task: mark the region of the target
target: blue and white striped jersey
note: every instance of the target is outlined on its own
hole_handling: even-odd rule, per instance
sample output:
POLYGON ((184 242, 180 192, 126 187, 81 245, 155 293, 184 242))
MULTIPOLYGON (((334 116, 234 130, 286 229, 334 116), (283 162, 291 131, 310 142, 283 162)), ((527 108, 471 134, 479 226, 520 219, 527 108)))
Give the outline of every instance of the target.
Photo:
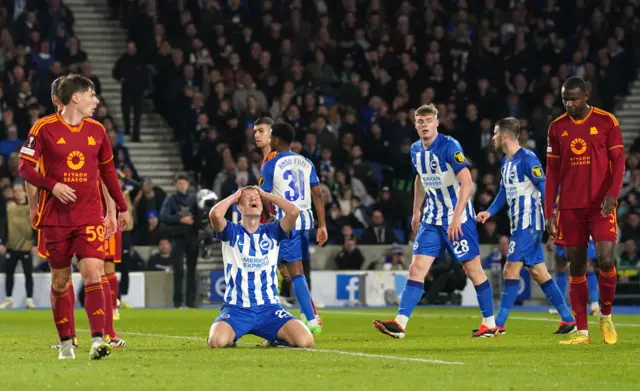
MULTIPOLYGON (((460 184, 456 175, 459 171, 469 166, 460 145, 454 138, 439 133, 433 143, 425 150, 420 139, 411 145, 411 156, 415 173, 419 175, 426 194, 423 222, 432 225, 447 227, 452 223, 454 213, 458 200, 460 184)), ((467 206, 461 216, 461 224, 470 219, 475 219, 475 212, 470 199, 467 206)))
POLYGON ((540 161, 534 153, 524 148, 520 148, 510 160, 506 155, 501 161, 501 176, 500 189, 496 198, 489 210, 492 216, 499 211, 506 201, 510 223, 511 233, 532 228, 541 232, 545 228, 543 208, 543 200, 545 177, 540 161))
POLYGON ((224 304, 246 308, 272 304, 279 304, 277 266, 280 241, 286 239, 290 236, 281 229, 279 221, 260 225, 255 233, 249 233, 242 225, 228 221, 225 229, 219 233, 215 232, 214 237, 222 241, 222 255, 224 264, 226 287, 224 298, 224 304))
MULTIPOLYGON (((294 230, 310 230, 314 228, 311 189, 319 185, 319 180, 313 163, 308 159, 302 156, 292 152, 284 152, 278 154, 273 158, 264 163, 261 170, 261 186, 263 190, 284 198, 297 206, 300 210, 300 214, 296 222, 294 230)), ((283 212, 276 207, 276 217, 279 221, 283 216, 283 212)))

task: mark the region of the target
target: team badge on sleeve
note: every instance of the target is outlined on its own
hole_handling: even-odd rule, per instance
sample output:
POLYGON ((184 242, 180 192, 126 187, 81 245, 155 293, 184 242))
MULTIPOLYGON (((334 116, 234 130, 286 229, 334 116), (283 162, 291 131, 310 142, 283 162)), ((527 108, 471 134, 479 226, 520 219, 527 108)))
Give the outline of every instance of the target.
POLYGON ((462 152, 458 151, 454 153, 454 159, 457 163, 461 164, 467 161, 466 160, 466 159, 462 152))
POLYGON ((261 186, 264 184, 264 178, 261 176, 258 181, 258 185, 261 186))
POLYGON ((536 178, 541 178, 543 174, 542 169, 540 166, 534 166, 532 169, 532 175, 536 178))

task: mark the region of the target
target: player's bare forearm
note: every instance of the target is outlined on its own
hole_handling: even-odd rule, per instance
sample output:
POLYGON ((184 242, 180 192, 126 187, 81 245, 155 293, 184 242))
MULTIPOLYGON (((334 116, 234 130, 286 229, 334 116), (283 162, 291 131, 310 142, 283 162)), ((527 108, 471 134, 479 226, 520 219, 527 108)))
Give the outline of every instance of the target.
POLYGON ((454 217, 460 218, 463 212, 467 206, 469 200, 473 189, 473 184, 470 172, 468 168, 464 168, 457 173, 457 178, 460 183, 460 187, 458 197, 456 208, 454 210, 454 217))
POLYGON ((107 214, 111 215, 115 215, 117 210, 116 208, 116 204, 112 197, 110 195, 103 181, 101 185, 107 208, 107 214))
POLYGON ((209 219, 212 226, 215 232, 222 232, 225 228, 227 224, 227 221, 225 217, 228 210, 238 199, 237 192, 231 195, 220 201, 215 205, 212 208, 209 213, 209 219))
POLYGON ((325 208, 324 200, 322 196, 322 193, 319 185, 312 188, 312 197, 314 206, 316 211, 318 222, 318 227, 326 227, 325 208))
POLYGON ((123 213, 128 211, 128 207, 125 200, 118 180, 116 171, 114 163, 110 161, 99 165, 100 175, 103 183, 107 190, 107 192, 113 199, 117 207, 118 212, 123 213))
POLYGON ((544 202, 544 212, 545 216, 552 216, 554 212, 556 198, 558 193, 560 172, 560 157, 548 156, 547 161, 546 179, 545 183, 544 202))
POLYGON ((277 196, 273 194, 264 192, 261 188, 259 190, 261 198, 269 202, 274 204, 284 213, 284 217, 280 220, 280 224, 283 230, 288 233, 292 230, 295 226, 296 221, 300 213, 300 209, 294 204, 281 197, 277 196))
POLYGON ((413 213, 422 213, 422 209, 424 205, 425 197, 425 190, 422 184, 420 176, 416 174, 414 182, 414 192, 413 209, 413 213))
POLYGON ((47 190, 52 191, 56 184, 56 181, 50 178, 45 177, 44 175, 40 174, 36 168, 36 163, 29 161, 25 159, 21 159, 19 167, 19 176, 26 181, 37 188, 42 188, 47 190))
POLYGON ((626 163, 626 159, 623 148, 618 148, 609 151, 609 159, 611 164, 611 168, 612 182, 610 187, 607 193, 607 195, 617 199, 619 198, 623 183, 625 171, 626 163))

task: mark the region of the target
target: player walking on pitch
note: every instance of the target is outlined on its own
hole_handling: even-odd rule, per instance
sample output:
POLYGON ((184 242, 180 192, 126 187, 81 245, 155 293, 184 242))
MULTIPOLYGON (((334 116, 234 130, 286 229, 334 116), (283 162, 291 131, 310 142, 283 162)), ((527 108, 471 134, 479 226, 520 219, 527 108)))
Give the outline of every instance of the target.
POLYGON ((543 200, 545 180, 540 161, 532 152, 519 146, 518 138, 520 132, 519 119, 508 117, 498 121, 495 127, 494 141, 496 148, 506 154, 501 163, 502 178, 499 191, 488 210, 478 213, 477 219, 481 224, 499 212, 507 204, 511 233, 506 265, 504 269, 504 282, 499 311, 496 318, 497 334, 506 334, 505 324, 519 292, 520 274, 523 264, 528 268, 533 278, 539 284, 545 295, 561 316, 562 320, 555 334, 567 334, 575 331, 576 327, 574 319, 559 288, 549 273, 544 262, 544 254, 542 240, 544 229, 543 200))
POLYGON ((600 294, 600 327, 605 344, 616 344, 617 334, 611 318, 611 313, 616 287, 616 274, 614 251, 617 238, 617 226, 616 211, 617 201, 622 185, 625 167, 624 147, 618 121, 612 114, 587 104, 589 95, 585 81, 577 77, 571 77, 563 83, 561 94, 566 113, 551 122, 548 132, 547 163, 547 183, 544 199, 547 231, 554 238, 556 234, 556 226, 552 216, 559 185, 560 195, 558 210, 558 224, 561 229, 566 252, 570 265, 570 303, 576 319, 577 334, 561 344, 591 344, 587 321, 587 304, 589 297, 586 275, 587 246, 590 235, 595 242, 596 254, 601 269, 598 282, 600 294))
POLYGON ((411 146, 411 155, 415 174, 412 230, 417 233, 413 249, 413 256, 409 271, 409 278, 402 295, 396 319, 387 321, 373 320, 374 327, 383 333, 396 338, 403 338, 411 313, 423 295, 425 277, 436 258, 448 250, 457 262, 461 262, 466 273, 474 285, 483 319, 480 328, 473 332, 472 337, 494 337, 497 331, 494 316, 492 288, 481 265, 474 209, 470 197, 473 185, 467 161, 460 145, 455 139, 438 133, 437 109, 432 105, 423 105, 415 111, 415 126, 420 139, 411 146))
MULTIPOLYGON (((290 145, 295 136, 295 131, 291 125, 284 123, 273 124, 270 143, 271 149, 277 153, 275 157, 263 164, 261 171, 261 188, 266 192, 271 192, 293 203, 302 210, 296 222, 295 228, 290 237, 281 243, 279 257, 282 262, 286 263, 292 282, 295 294, 305 318, 312 333, 321 333, 321 327, 316 317, 302 263, 310 262, 309 243, 309 231, 314 228, 314 221, 312 203, 316 210, 318 221, 318 226, 316 230, 316 240, 319 245, 323 245, 327 239, 324 204, 319 186, 319 181, 313 163, 304 157, 290 151, 290 145)), ((282 218, 283 211, 276 206, 276 219, 282 218)))
POLYGON ((314 342, 312 335, 305 325, 290 314, 279 304, 277 285, 277 267, 280 242, 290 235, 296 224, 300 211, 294 204, 278 196, 266 193, 257 187, 245 187, 215 205, 210 212, 209 216, 216 238, 222 241, 222 249, 225 272, 226 289, 222 309, 211 327, 207 341, 210 348, 222 348, 234 345, 236 341, 246 334, 253 334, 274 343, 282 343, 293 347, 308 348, 312 347, 314 342), (263 200, 274 203, 282 215, 280 220, 265 224, 260 223, 263 200), (226 220, 224 216, 231 205, 237 203, 243 218, 238 224, 226 220))
POLYGON ((73 345, 70 325, 71 301, 68 291, 68 284, 71 273, 71 262, 74 255, 78 258, 86 294, 86 309, 93 338, 90 353, 90 359, 100 359, 110 353, 110 347, 105 341, 105 300, 101 279, 103 268, 105 228, 103 217, 94 212, 101 209, 101 178, 116 203, 119 212, 118 223, 122 228, 127 227, 128 219, 127 208, 116 176, 115 165, 109 164, 113 158, 112 149, 103 126, 91 117, 98 103, 92 82, 84 77, 73 75, 65 78, 57 89, 64 108, 61 112, 43 118, 34 124, 20 152, 20 176, 40 190, 35 227, 41 230, 52 272, 51 300, 54 320, 61 342, 60 358, 74 358, 73 345), (39 164, 40 174, 35 168, 39 164))

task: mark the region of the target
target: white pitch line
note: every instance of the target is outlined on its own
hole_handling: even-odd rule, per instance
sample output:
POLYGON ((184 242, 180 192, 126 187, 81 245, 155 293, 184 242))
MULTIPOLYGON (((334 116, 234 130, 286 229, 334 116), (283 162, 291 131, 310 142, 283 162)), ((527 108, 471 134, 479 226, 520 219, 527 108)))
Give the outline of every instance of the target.
MULTIPOLYGON (((426 363, 430 364, 449 365, 464 365, 464 362, 453 362, 434 359, 430 359, 414 357, 409 357, 386 355, 365 353, 326 349, 290 349, 293 351, 297 351, 301 350, 313 353, 324 353, 341 355, 359 357, 381 359, 389 359, 403 361, 426 363)), ((184 336, 157 334, 130 332, 118 332, 118 334, 146 337, 178 339, 199 341, 206 342, 206 338, 202 337, 184 336)), ((82 330, 78 329, 77 331, 90 331, 88 330, 82 330)))
MULTIPOLYGON (((319 314, 325 313, 337 315, 373 316, 393 316, 393 313, 372 311, 370 312, 345 309, 346 310, 321 310, 319 314)), ((477 316, 470 315, 448 314, 425 314, 419 313, 417 314, 413 314, 412 317, 429 318, 476 318, 477 316)), ((558 323, 558 319, 515 316, 510 316, 509 319, 516 320, 549 322, 558 323)), ((614 321, 614 325, 617 327, 640 327, 640 324, 618 323, 614 321)), ((589 324, 595 325, 599 325, 599 322, 595 321, 590 321, 589 324)))

